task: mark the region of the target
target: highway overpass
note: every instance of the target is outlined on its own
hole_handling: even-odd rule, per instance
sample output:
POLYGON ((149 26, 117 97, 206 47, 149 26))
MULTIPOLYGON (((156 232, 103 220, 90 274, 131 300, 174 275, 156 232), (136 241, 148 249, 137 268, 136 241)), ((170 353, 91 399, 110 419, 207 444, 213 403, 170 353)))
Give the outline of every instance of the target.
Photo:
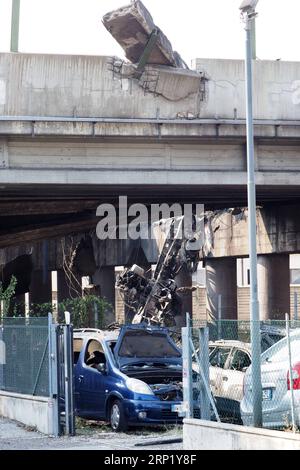
MULTIPOLYGON (((196 59, 194 72, 162 66, 147 66, 140 78, 132 78, 129 65, 113 57, 47 55, 10 53, 0 55, 0 248, 14 247, 20 255, 19 246, 74 234, 84 234, 95 229, 97 220, 95 216, 96 206, 105 201, 117 203, 119 195, 128 195, 129 202, 192 202, 202 203, 211 210, 246 205, 246 146, 244 65, 242 61, 206 59, 196 59)), ((300 203, 300 62, 254 61, 254 101, 257 202, 273 215, 275 205, 300 203)), ((226 262, 217 256, 224 257, 224 243, 208 264, 210 283, 225 292, 229 287, 220 281, 225 278, 233 291, 236 284, 235 257, 246 255, 247 245, 244 239, 242 253, 237 250, 226 262)), ((282 276, 285 293, 283 305, 287 312, 289 281, 288 263, 289 244, 284 247, 282 276)), ((41 267, 46 268, 43 259, 34 272, 34 293, 41 292, 41 267)), ((227 302, 231 317, 236 317, 237 300, 235 295, 227 302)), ((275 242, 276 250, 263 251, 261 256, 270 257, 281 252, 275 242)), ((271 273, 279 258, 267 258, 270 262, 267 271, 271 273)), ((12 258, 9 250, 0 257, 7 262, 12 258)), ((54 270, 56 258, 48 261, 54 270)), ((290 249, 294 254, 299 248, 295 244, 290 249)), ((272 316, 272 312, 265 311, 264 317, 272 316)), ((275 225, 280 228, 280 220, 276 218, 275 225)), ((112 270, 109 278, 111 284, 114 275, 112 270)), ((209 307, 215 315, 215 304, 209 307)), ((276 291, 276 280, 271 290, 276 291)))

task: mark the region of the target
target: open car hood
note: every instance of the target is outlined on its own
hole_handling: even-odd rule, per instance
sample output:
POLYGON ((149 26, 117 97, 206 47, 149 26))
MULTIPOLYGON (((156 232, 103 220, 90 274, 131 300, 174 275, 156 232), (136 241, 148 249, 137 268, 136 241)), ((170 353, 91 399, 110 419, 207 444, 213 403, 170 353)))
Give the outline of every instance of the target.
POLYGON ((156 327, 140 324, 142 325, 130 325, 122 327, 116 344, 114 350, 114 355, 120 369, 127 365, 132 365, 140 363, 175 365, 182 365, 182 352, 175 344, 171 338, 166 328, 156 327))

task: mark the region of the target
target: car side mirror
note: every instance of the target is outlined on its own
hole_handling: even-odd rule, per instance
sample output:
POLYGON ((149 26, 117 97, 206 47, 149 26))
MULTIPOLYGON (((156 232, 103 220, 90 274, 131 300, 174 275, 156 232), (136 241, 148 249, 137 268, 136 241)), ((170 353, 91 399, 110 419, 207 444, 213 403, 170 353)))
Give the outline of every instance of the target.
POLYGON ((96 368, 99 372, 104 374, 105 372, 106 374, 106 365, 105 363, 101 363, 99 364, 98 364, 96 368))

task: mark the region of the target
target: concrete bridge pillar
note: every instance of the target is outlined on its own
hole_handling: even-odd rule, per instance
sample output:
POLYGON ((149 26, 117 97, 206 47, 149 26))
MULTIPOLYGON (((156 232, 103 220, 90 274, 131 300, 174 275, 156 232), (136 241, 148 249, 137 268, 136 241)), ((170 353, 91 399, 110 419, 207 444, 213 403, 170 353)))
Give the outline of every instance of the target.
POLYGON ((32 303, 37 304, 48 303, 52 301, 52 288, 51 275, 51 271, 42 272, 44 270, 33 270, 32 273, 30 286, 29 297, 29 303, 32 304, 32 303))
POLYGON ((106 266, 98 269, 92 277, 92 281, 94 285, 100 286, 100 295, 105 298, 110 303, 111 307, 108 308, 105 313, 105 324, 107 325, 115 321, 115 307, 116 301, 115 296, 116 298, 115 289, 115 270, 114 266, 106 266))
POLYGON ((186 292, 182 293, 179 293, 182 302, 181 315, 180 317, 176 317, 176 325, 181 327, 186 325, 186 313, 189 312, 191 319, 193 316, 193 302, 192 289, 191 291, 192 285, 192 275, 184 266, 180 271, 178 275, 175 279, 178 288, 188 288, 186 292))
POLYGON ((222 259, 206 259, 206 307, 208 316, 214 319, 218 319, 218 312, 219 298, 221 298, 221 319, 223 320, 228 319, 237 320, 238 314, 237 291, 237 275, 236 258, 224 258, 222 259))
POLYGON ((57 302, 59 303, 66 299, 75 298, 81 296, 82 292, 81 283, 81 276, 76 274, 72 276, 68 277, 63 269, 59 269, 61 270, 57 270, 57 302))
POLYGON ((284 319, 286 313, 290 313, 290 272, 289 255, 279 255, 275 254, 271 255, 258 256, 258 294, 261 320, 278 319, 284 319))

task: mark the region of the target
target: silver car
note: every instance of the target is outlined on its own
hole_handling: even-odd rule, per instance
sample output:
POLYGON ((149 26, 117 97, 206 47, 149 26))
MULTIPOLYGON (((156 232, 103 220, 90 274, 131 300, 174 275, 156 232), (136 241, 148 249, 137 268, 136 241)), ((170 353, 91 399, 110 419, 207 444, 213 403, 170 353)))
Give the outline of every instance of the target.
MULTIPOLYGON (((261 368, 263 395, 262 407, 263 415, 263 426, 267 428, 282 428, 291 425, 291 383, 293 380, 293 385, 295 404, 295 413, 296 425, 300 426, 300 330, 298 329, 291 333, 292 380, 290 380, 287 338, 284 338, 272 346, 261 355, 261 368)), ((244 396, 241 402, 241 416, 244 425, 252 426, 252 408, 253 404, 252 395, 252 367, 250 366, 245 374, 244 385, 244 396)))

